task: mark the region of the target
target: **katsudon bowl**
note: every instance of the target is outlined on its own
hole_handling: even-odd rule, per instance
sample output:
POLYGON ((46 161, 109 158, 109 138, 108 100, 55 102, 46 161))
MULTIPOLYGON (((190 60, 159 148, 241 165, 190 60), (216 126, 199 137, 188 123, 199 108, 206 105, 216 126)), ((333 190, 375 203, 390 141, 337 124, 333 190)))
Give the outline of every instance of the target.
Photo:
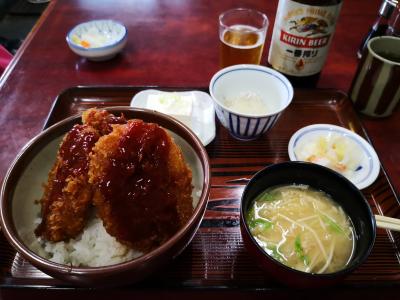
POLYGON ((20 152, 11 165, 5 177, 2 185, 0 202, 1 206, 0 213, 1 229, 9 242, 23 258, 42 271, 55 278, 63 280, 78 286, 111 286, 132 283, 143 279, 155 271, 160 269, 176 257, 188 246, 195 234, 202 220, 206 207, 210 190, 210 171, 208 155, 201 142, 196 135, 180 122, 166 115, 149 110, 126 107, 113 107, 106 110, 116 115, 123 113, 126 119, 141 119, 146 122, 158 124, 167 130, 181 149, 185 160, 192 172, 193 200, 193 213, 185 224, 171 237, 155 249, 136 258, 120 263, 96 267, 77 267, 51 261, 33 251, 32 246, 36 238, 34 231, 37 225, 37 220, 40 215, 40 206, 37 202, 43 195, 43 183, 47 182, 48 173, 55 161, 57 151, 62 138, 73 126, 82 122, 80 114, 65 119, 43 131, 31 140, 20 152))

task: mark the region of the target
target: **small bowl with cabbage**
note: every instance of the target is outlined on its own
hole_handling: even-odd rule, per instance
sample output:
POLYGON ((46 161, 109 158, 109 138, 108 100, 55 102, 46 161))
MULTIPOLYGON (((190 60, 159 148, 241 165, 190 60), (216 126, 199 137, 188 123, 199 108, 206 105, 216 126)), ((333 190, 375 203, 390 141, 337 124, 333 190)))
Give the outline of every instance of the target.
POLYGON ((254 140, 259 138, 274 126, 283 112, 291 103, 293 96, 293 87, 286 77, 271 68, 257 65, 244 64, 227 67, 219 71, 212 77, 209 87, 210 94, 213 100, 218 119, 234 138, 245 141, 254 140))
POLYGON ((111 59, 125 47, 127 40, 127 29, 122 23, 112 20, 94 20, 82 23, 77 25, 67 34, 66 39, 68 45, 71 50, 78 55, 94 61, 102 61, 111 59))
POLYGON ((370 207, 363 195, 356 186, 343 176, 323 166, 305 162, 286 162, 270 166, 260 171, 249 181, 242 195, 240 225, 243 240, 248 251, 262 269, 278 281, 289 286, 304 287, 329 286, 338 282, 361 265, 369 255, 373 246, 376 234, 376 222, 370 207))

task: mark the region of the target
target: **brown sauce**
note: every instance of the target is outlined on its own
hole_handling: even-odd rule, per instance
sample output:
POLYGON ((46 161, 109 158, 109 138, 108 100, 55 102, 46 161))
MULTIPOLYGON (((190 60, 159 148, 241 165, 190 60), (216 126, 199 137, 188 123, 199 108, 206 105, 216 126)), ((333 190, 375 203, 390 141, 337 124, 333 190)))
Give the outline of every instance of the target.
POLYGON ((94 131, 84 130, 89 127, 85 125, 75 125, 69 133, 60 148, 59 153, 63 161, 63 167, 59 169, 59 171, 57 174, 57 180, 64 181, 67 177, 71 175, 76 176, 83 174, 87 174, 89 167, 89 155, 93 148, 99 137, 94 131))
POLYGON ((145 123, 139 119, 127 123, 127 132, 120 138, 118 150, 109 158, 110 166, 101 179, 99 186, 106 203, 111 205, 111 218, 114 224, 115 231, 113 235, 119 240, 134 245, 150 243, 154 246, 161 243, 176 232, 179 227, 177 208, 177 197, 169 189, 170 182, 168 168, 168 158, 170 146, 170 140, 165 130, 155 124, 145 123))

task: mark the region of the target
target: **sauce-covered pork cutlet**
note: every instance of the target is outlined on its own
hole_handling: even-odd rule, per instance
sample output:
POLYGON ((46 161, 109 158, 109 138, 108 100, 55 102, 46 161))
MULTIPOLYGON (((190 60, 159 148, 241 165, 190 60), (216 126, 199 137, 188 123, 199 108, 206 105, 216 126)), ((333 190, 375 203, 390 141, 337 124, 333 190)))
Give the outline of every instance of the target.
POLYGON ((64 241, 77 236, 84 228, 89 217, 90 208, 93 203, 108 233, 124 244, 142 251, 149 251, 164 242, 181 228, 192 214, 192 174, 185 162, 181 151, 166 130, 156 124, 146 123, 140 120, 126 120, 123 116, 117 117, 103 110, 90 109, 82 114, 83 125, 76 125, 65 136, 58 151, 56 161, 50 173, 41 202, 42 223, 35 230, 35 234, 53 242, 64 241))
POLYGON ((36 235, 44 237, 47 240, 55 242, 68 239, 75 236, 80 233, 84 226, 87 218, 88 207, 91 205, 92 195, 92 188, 88 183, 89 155, 94 145, 99 138, 98 132, 91 127, 86 125, 75 125, 71 131, 65 136, 62 142, 57 155, 56 162, 49 174, 48 181, 46 185, 44 194, 40 201, 41 205, 42 222, 35 230, 36 235))
POLYGON ((42 220, 40 225, 35 229, 35 234, 53 242, 67 240, 76 236, 82 231, 86 223, 89 209, 92 203, 92 186, 88 183, 89 155, 100 136, 107 134, 112 130, 111 124, 127 122, 123 117, 116 117, 106 111, 92 109, 85 112, 83 116, 83 125, 75 125, 66 135, 63 139, 57 154, 56 161, 49 174, 43 197, 40 199, 42 220))
POLYGON ((140 120, 130 120, 126 125, 113 125, 113 132, 100 138, 96 144, 91 155, 89 174, 89 182, 93 184, 94 190, 93 202, 97 209, 97 213, 102 220, 107 232, 121 242, 142 251, 148 251, 158 246, 178 231, 191 215, 192 211, 191 183, 192 175, 185 162, 181 151, 166 130, 156 124, 146 123, 140 120))

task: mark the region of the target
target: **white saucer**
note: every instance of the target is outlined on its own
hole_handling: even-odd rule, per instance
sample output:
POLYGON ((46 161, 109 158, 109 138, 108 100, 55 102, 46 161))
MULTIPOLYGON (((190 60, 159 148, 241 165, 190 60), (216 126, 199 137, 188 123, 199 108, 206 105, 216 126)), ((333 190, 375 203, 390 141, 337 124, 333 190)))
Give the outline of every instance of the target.
MULTIPOLYGON (((208 145, 215 137, 216 132, 215 125, 215 113, 214 106, 213 102, 211 98, 207 93, 199 91, 185 91, 183 92, 172 92, 183 96, 192 96, 193 100, 192 112, 191 119, 191 124, 190 128, 200 139, 204 146, 208 145)), ((150 90, 145 90, 138 93, 132 98, 130 105, 131 107, 142 108, 147 108, 147 101, 150 95, 155 95, 167 92, 153 89, 148 89, 150 90)))
POLYGON ((339 126, 328 124, 315 124, 304 127, 294 133, 289 142, 288 149, 289 156, 291 161, 297 161, 302 160, 297 157, 296 152, 296 147, 303 147, 307 143, 311 143, 316 140, 317 137, 335 134, 348 139, 354 142, 356 146, 355 150, 360 151, 355 154, 359 160, 356 168, 346 174, 336 170, 347 178, 360 189, 366 188, 374 182, 378 176, 380 171, 380 163, 377 155, 374 149, 367 141, 357 134, 349 130, 339 126))

